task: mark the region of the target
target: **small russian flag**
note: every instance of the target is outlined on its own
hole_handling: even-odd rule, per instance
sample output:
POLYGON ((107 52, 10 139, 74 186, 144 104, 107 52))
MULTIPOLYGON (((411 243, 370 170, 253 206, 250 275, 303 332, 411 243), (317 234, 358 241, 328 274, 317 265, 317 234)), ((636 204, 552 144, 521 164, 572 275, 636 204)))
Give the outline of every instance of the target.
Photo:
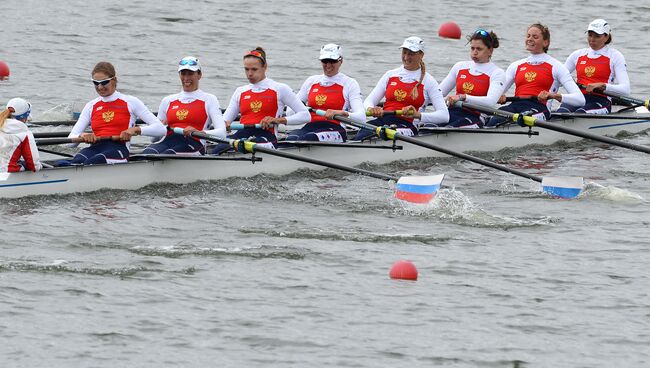
POLYGON ((433 176, 415 176, 401 177, 396 184, 396 190, 395 197, 399 199, 414 203, 426 203, 432 200, 439 189, 444 178, 444 174, 433 176))
POLYGON ((542 190, 543 192, 553 196, 568 199, 572 199, 578 196, 582 190, 584 185, 582 177, 542 177, 542 190))

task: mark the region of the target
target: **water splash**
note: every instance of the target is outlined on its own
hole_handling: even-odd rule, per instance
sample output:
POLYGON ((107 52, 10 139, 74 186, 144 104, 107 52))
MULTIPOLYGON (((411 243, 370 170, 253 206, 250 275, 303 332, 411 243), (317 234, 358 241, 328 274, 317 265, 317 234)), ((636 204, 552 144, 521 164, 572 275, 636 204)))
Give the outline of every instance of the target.
POLYGON ((645 202, 644 198, 640 195, 631 191, 613 186, 604 186, 594 182, 586 183, 583 191, 578 198, 580 199, 585 198, 605 200, 614 202, 629 203, 641 203, 645 202))
POLYGON ((516 218, 489 213, 477 205, 473 203, 471 199, 460 191, 451 188, 441 190, 437 195, 434 201, 428 204, 422 205, 418 205, 402 202, 401 211, 411 216, 436 218, 454 223, 459 225, 489 228, 506 228, 540 226, 548 225, 558 221, 551 217, 532 218, 521 217, 516 218))

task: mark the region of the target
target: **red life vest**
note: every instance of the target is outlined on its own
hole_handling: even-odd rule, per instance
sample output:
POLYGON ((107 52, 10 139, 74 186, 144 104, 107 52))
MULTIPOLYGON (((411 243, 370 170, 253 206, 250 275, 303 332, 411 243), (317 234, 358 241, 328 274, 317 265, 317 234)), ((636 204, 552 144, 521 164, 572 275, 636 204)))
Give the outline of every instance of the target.
POLYGON ((129 111, 127 102, 121 99, 109 102, 99 101, 93 107, 91 115, 91 128, 94 134, 99 137, 103 137, 120 135, 120 133, 130 127, 130 123, 131 115, 129 111))
POLYGON ((527 63, 523 63, 518 66, 515 77, 515 96, 537 96, 542 90, 549 91, 554 83, 554 79, 552 73, 552 65, 546 62, 534 65, 527 63))
MULTIPOLYGON (((610 62, 610 58, 604 55, 601 55, 597 58, 590 58, 585 55, 578 58, 576 66, 577 83, 580 84, 587 85, 593 83, 608 83, 611 73, 610 62)), ((584 94, 587 93, 585 89, 581 89, 584 94)))
POLYGON ((456 95, 463 94, 477 96, 486 96, 490 86, 490 76, 486 74, 482 73, 478 75, 474 75, 470 73, 469 69, 463 69, 458 72, 456 80, 456 95))
POLYGON ((178 127, 183 128, 191 126, 198 130, 203 130, 208 117, 205 107, 205 101, 197 99, 190 103, 183 103, 178 100, 172 101, 169 105, 166 116, 167 122, 169 127, 174 128, 178 127))
MULTIPOLYGON (((330 86, 323 86, 319 83, 315 83, 311 87, 307 97, 307 104, 313 109, 318 109, 325 110, 329 109, 342 110, 345 104, 345 99, 343 93, 343 86, 339 84, 334 84, 330 86)), ((318 115, 311 111, 311 122, 318 122, 327 121, 335 124, 340 125, 340 122, 336 120, 328 120, 318 115)))
MULTIPOLYGON (((383 109, 387 111, 399 110, 406 106, 411 105, 418 109, 424 104, 425 97, 424 96, 424 87, 421 83, 417 88, 418 94, 417 98, 413 99, 411 92, 417 83, 416 81, 408 83, 403 82, 396 76, 389 78, 388 83, 386 88, 385 101, 383 109)), ((400 118, 412 122, 413 119, 400 118)))
MULTIPOLYGON (((267 89, 260 92, 253 92, 252 90, 248 90, 242 93, 240 97, 240 122, 244 125, 254 125, 260 122, 265 117, 269 116, 276 117, 278 109, 278 95, 276 91, 272 89, 267 89)), ((266 129, 273 132, 275 129, 266 129)))

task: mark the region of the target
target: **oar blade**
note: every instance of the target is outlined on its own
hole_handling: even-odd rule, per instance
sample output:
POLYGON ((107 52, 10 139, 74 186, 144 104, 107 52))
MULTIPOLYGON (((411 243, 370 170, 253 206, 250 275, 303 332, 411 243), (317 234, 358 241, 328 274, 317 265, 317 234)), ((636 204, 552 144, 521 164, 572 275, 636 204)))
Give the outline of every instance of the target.
POLYGON ((584 186, 584 181, 582 177, 542 177, 542 190, 543 192, 556 197, 567 199, 572 199, 577 197, 581 192, 584 186))
POLYGON ((401 177, 396 184, 396 189, 395 198, 413 203, 417 203, 421 204, 430 202, 439 190, 444 177, 444 173, 439 175, 431 176, 411 176, 401 177))

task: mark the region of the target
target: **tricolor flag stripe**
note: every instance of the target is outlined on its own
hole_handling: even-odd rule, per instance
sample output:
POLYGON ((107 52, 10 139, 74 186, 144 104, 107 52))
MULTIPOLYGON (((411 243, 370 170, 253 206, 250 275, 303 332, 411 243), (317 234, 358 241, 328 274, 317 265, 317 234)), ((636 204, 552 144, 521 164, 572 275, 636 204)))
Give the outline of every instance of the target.
POLYGON ((396 192, 395 197, 399 199, 415 203, 427 203, 432 199, 440 188, 442 180, 444 179, 444 174, 433 176, 415 176, 403 177, 399 179, 396 185, 396 192))
POLYGON ((440 184, 425 185, 403 184, 397 183, 396 188, 397 191, 407 192, 411 192, 421 194, 436 192, 440 189, 440 184))
POLYGON ((431 201, 434 197, 436 193, 422 194, 415 193, 409 192, 405 192, 397 191, 395 195, 396 198, 402 200, 414 203, 427 203, 431 201))
POLYGON ((550 195, 562 198, 572 199, 578 196, 582 190, 583 186, 583 177, 544 177, 542 180, 542 191, 550 195))

